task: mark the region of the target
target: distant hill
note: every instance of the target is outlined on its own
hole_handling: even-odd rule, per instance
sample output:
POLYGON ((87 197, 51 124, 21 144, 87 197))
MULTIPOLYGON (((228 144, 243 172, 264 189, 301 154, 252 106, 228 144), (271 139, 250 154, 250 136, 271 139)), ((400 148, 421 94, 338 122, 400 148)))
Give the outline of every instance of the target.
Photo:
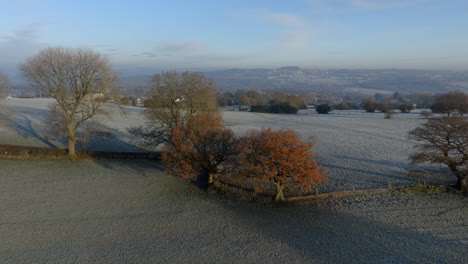
MULTIPOLYGON (((288 66, 275 69, 262 68, 258 69, 227 69, 223 70, 197 69, 177 69, 181 72, 187 70, 204 72, 208 77, 216 82, 218 90, 253 89, 263 90, 268 89, 289 91, 306 92, 334 95, 374 95, 375 93, 388 94, 399 92, 407 93, 416 92, 442 93, 454 90, 458 90, 468 93, 468 71, 411 70, 384 69, 370 70, 363 69, 359 70, 341 69, 305 69, 295 66, 288 66)), ((121 73, 122 77, 120 83, 128 95, 144 95, 148 89, 147 83, 152 74, 164 71, 160 69, 150 69, 133 67, 116 69, 121 73)), ((25 84, 14 87, 17 92, 38 93, 25 84)))
POLYGON ((206 72, 207 76, 215 81, 220 88, 227 88, 236 89, 243 88, 252 89, 305 90, 330 94, 357 93, 363 94, 380 92, 384 94, 396 92, 423 92, 440 93, 452 90, 460 90, 468 93, 468 72, 454 71, 412 70, 396 70, 392 69, 376 70, 349 70, 345 69, 335 70, 324 70, 320 69, 308 70, 295 66, 289 66, 276 69, 234 69, 206 72))

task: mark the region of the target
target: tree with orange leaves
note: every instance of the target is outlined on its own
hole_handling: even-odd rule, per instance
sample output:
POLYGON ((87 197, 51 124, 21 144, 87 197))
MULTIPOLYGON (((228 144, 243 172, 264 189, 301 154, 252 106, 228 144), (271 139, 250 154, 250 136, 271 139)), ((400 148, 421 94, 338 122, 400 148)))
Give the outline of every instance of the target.
POLYGON ((186 121, 177 123, 172 129, 169 139, 162 157, 167 168, 166 170, 169 175, 178 176, 186 180, 194 181, 200 174, 200 172, 204 172, 208 174, 208 184, 213 183, 216 179, 216 175, 221 172, 223 164, 236 153, 237 140, 232 130, 225 128, 222 124, 222 119, 218 116, 210 114, 197 115, 186 121))
POLYGON ((300 138, 299 134, 291 130, 272 131, 271 129, 264 129, 260 130, 252 130, 245 136, 240 139, 239 148, 240 155, 236 169, 237 175, 241 177, 252 178, 269 181, 276 187, 276 193, 274 199, 276 202, 286 200, 284 196, 284 189, 294 184, 298 184, 304 187, 305 191, 310 191, 312 187, 327 181, 324 177, 326 170, 318 165, 314 159, 314 154, 311 150, 313 143, 304 141, 300 138))

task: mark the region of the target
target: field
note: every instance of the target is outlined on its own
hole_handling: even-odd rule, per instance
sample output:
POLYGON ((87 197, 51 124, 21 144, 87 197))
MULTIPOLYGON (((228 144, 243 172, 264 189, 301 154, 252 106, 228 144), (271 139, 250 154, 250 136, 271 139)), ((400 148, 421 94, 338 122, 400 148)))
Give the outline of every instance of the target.
MULTIPOLYGON (((412 150, 413 142, 407 139, 408 131, 418 126, 423 121, 417 113, 403 114, 396 114, 393 119, 387 120, 383 118, 383 114, 377 113, 368 114, 361 111, 336 111, 332 114, 326 115, 315 114, 311 109, 296 115, 286 115, 264 114, 244 112, 224 111, 223 116, 226 124, 240 135, 251 129, 266 127, 277 129, 293 129, 301 134, 305 138, 314 137, 316 141, 315 150, 319 164, 329 169, 328 176, 330 180, 327 185, 320 187, 320 192, 327 192, 339 190, 365 189, 386 187, 390 183, 396 186, 414 184, 424 180, 437 184, 452 183, 456 180, 445 175, 449 174, 435 167, 430 167, 434 173, 422 179, 414 178, 407 176, 408 158, 412 150)), ((17 113, 12 115, 9 126, 0 128, 0 144, 14 144, 65 148, 65 138, 47 138, 47 120, 48 106, 52 101, 48 99, 8 99, 7 104, 17 113)), ((145 151, 131 144, 128 136, 127 129, 144 123, 142 108, 126 107, 125 115, 121 116, 117 110, 113 115, 103 120, 101 129, 115 134, 115 138, 107 139, 94 139, 77 147, 84 149, 114 151, 145 151)))
POLYGON ((118 161, 78 162, 0 160, 2 175, 0 179, 0 256, 3 263, 150 263, 158 262, 197 263, 371 263, 467 263, 466 248, 468 244, 467 219, 468 209, 465 198, 450 194, 434 196, 421 194, 389 193, 366 196, 360 196, 283 206, 259 205, 225 199, 219 196, 208 194, 174 178, 168 178, 155 163, 146 161, 132 162, 118 161))
MULTIPOLYGON (((199 190, 174 178, 168 178, 158 162, 109 160, 71 162, 28 160, 0 160, 0 263, 143 263, 166 262, 189 263, 334 263, 468 263, 466 249, 468 245, 468 205, 466 197, 449 193, 434 195, 393 191, 377 194, 358 195, 285 205, 254 204, 231 200, 199 190)), ((350 189, 363 189, 387 186, 388 182, 399 184, 413 184, 419 181, 406 175, 407 157, 412 148, 412 143, 406 139, 406 133, 423 121, 415 114, 397 115, 391 120, 384 120, 382 115, 357 112, 342 112, 323 116, 305 112, 295 116, 224 112, 225 123, 240 134, 255 127, 294 128, 304 136, 315 136, 317 158, 320 164, 329 168, 329 186, 321 188, 322 192, 350 189)), ((13 144, 63 147, 64 140, 45 137, 46 126, 43 122, 47 113, 48 99, 11 99, 6 103, 18 113, 11 117, 14 121, 1 128, 0 144, 13 144)), ((80 147, 98 150, 132 151, 141 149, 130 144, 125 130, 142 122, 140 109, 129 107, 127 117, 116 116, 113 120, 103 120, 103 128, 116 134, 116 138, 94 140, 80 147)), ((428 180, 445 182, 446 178, 433 175, 428 180)))

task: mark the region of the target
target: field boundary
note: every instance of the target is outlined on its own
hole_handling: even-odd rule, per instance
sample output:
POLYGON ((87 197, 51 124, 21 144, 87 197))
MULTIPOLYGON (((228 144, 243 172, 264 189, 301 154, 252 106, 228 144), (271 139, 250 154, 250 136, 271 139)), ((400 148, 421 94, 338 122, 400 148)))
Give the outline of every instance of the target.
POLYGON ((378 188, 376 189, 371 189, 359 190, 349 191, 333 192, 329 193, 317 194, 305 196, 292 197, 288 198, 287 199, 288 202, 296 202, 301 201, 318 199, 335 198, 339 198, 352 195, 364 194, 375 193, 384 193, 394 189, 384 188, 378 188))
MULTIPOLYGON (((27 146, 0 144, 0 158, 20 158, 29 159, 27 158, 36 159, 59 159, 68 157, 67 153, 67 149, 59 149, 39 147, 27 146)), ((77 150, 76 153, 79 158, 109 159, 137 159, 160 160, 162 152, 117 152, 101 151, 81 150, 77 150)))

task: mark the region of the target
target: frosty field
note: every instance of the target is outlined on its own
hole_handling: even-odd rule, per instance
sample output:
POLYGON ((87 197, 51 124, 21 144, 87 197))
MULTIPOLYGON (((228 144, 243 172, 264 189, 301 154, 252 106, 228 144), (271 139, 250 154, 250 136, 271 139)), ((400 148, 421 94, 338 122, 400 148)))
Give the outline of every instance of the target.
MULTIPOLYGON (((358 195, 285 205, 254 204, 226 199, 221 196, 207 193, 177 179, 167 177, 159 163, 154 161, 90 160, 75 162, 47 160, 0 160, 0 263, 7 263, 463 263, 468 263, 468 201, 466 195, 448 194, 431 195, 393 191, 377 194, 358 195)), ((413 145, 406 137, 407 132, 422 122, 417 114, 397 115, 391 120, 385 120, 381 114, 369 114, 352 111, 321 115, 304 112, 298 115, 275 115, 225 111, 223 115, 226 124, 240 134, 250 129, 265 127, 294 129, 305 137, 312 136, 316 138, 316 152, 318 162, 329 169, 329 183, 321 188, 320 192, 387 187, 389 182, 402 185, 418 183, 418 179, 407 177, 405 168, 413 145)), ((0 144, 14 144, 47 147, 64 147, 64 139, 48 137, 46 122, 48 99, 10 99, 5 103, 17 113, 9 115, 12 121, 0 127, 0 144)), ((112 120, 103 120, 102 128, 116 135, 113 139, 95 139, 79 147, 96 150, 125 151, 143 151, 129 142, 127 128, 143 123, 141 108, 128 107, 127 116, 116 115, 112 120)), ((442 175, 427 178, 434 182, 449 182, 453 180, 442 175)))
MULTIPOLYGON (((329 169, 328 176, 330 180, 327 185, 320 187, 320 191, 325 192, 340 190, 362 189, 386 187, 390 183, 396 185, 405 185, 417 183, 422 180, 427 180, 434 183, 451 183, 456 179, 448 177, 446 172, 436 173, 423 179, 412 178, 407 176, 408 158, 412 150, 413 143, 407 139, 407 133, 425 120, 420 119, 418 113, 402 114, 396 114, 393 119, 386 120, 381 113, 365 113, 361 111, 335 111, 328 115, 317 115, 312 110, 302 111, 299 115, 280 115, 227 111, 223 111, 223 115, 226 125, 241 134, 251 129, 269 127, 276 129, 294 129, 306 138, 312 136, 316 139, 316 145, 315 150, 319 164, 329 169)), ((12 99, 7 100, 7 105, 17 113, 12 116, 13 121, 7 126, 0 127, 0 144, 8 144, 29 145, 47 147, 65 147, 65 139, 47 138, 47 121, 48 105, 54 101, 47 99, 12 99)), ((117 137, 110 139, 93 139, 84 144, 80 144, 77 148, 97 150, 118 151, 141 151, 144 150, 131 144, 127 132, 127 128, 143 124, 142 108, 126 107, 126 115, 122 116, 116 111, 114 115, 102 121, 102 129, 113 133, 117 137)), ((434 172, 441 170, 433 167, 434 172)))
POLYGON ((468 230, 467 221, 468 210, 466 197, 449 194, 433 196, 421 194, 389 193, 348 197, 301 204, 273 206, 228 200, 220 196, 208 194, 174 178, 168 178, 156 163, 148 161, 91 161, 75 162, 0 160, 1 173, 0 188, 0 262, 5 263, 467 263, 468 230))

